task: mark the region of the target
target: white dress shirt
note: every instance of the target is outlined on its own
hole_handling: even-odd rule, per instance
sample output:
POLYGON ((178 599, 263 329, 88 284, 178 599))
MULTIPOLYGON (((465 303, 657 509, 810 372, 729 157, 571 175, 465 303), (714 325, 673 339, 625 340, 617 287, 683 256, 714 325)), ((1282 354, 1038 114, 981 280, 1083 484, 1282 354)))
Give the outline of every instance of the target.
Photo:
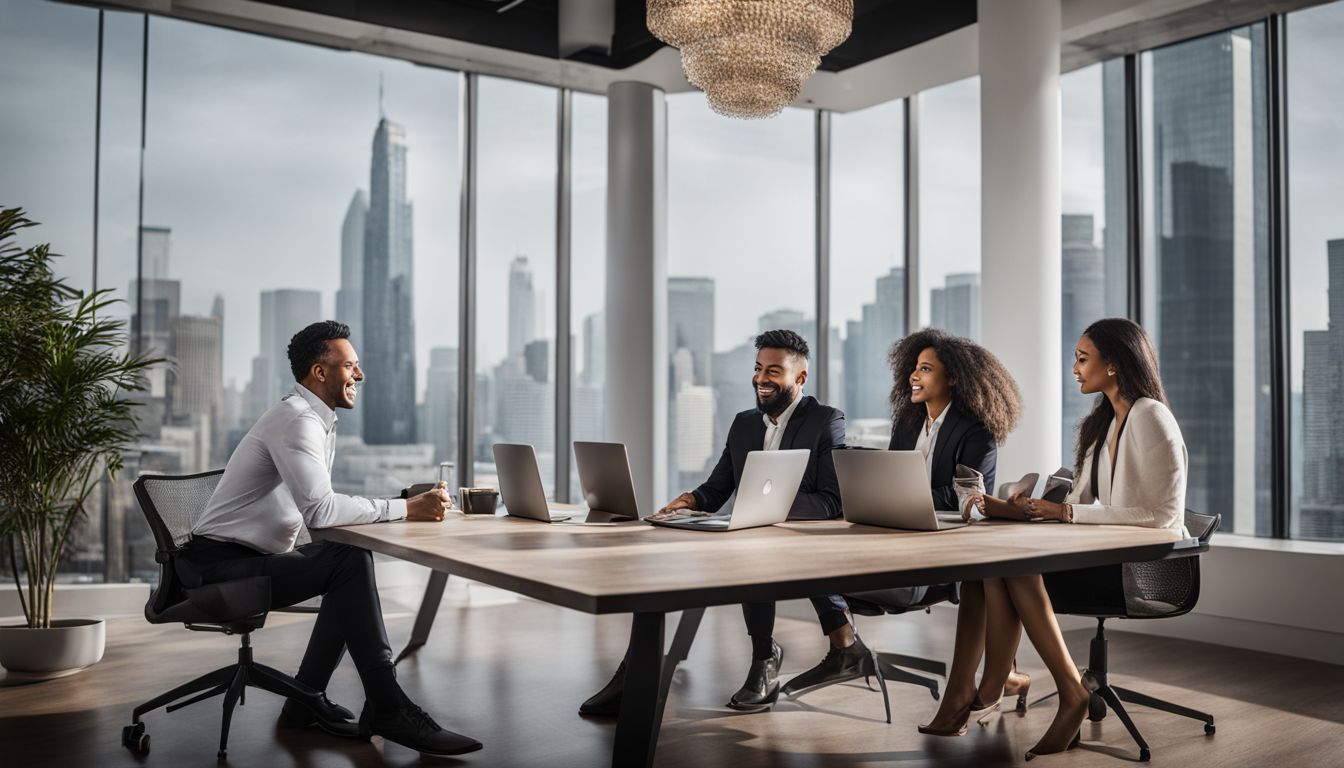
POLYGON ((268 554, 291 551, 302 525, 317 528, 400 519, 406 517, 406 500, 371 499, 337 494, 332 490, 330 474, 335 451, 336 412, 305 387, 296 384, 294 391, 264 413, 235 449, 204 512, 192 528, 192 535, 239 543, 268 554))
POLYGON ((800 386, 791 404, 773 421, 768 414, 761 414, 766 428, 763 444, 763 450, 770 451, 779 450, 784 433, 792 414, 803 397, 803 392, 800 386))
POLYGON ((921 429, 915 448, 924 454, 926 461, 926 473, 931 479, 932 475, 932 464, 939 431, 942 424, 951 407, 950 401, 930 426, 925 418, 925 428, 921 429))

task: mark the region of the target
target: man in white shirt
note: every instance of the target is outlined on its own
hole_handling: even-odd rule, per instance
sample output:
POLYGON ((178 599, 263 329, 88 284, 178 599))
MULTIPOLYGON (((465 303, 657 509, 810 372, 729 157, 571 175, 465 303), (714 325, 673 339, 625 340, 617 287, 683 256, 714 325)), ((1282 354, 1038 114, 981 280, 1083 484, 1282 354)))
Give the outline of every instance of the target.
POLYGON ((397 682, 376 588, 371 552, 326 541, 293 547, 301 527, 316 528, 397 520, 441 521, 452 501, 442 487, 406 500, 371 499, 334 493, 330 476, 335 444, 336 408, 352 409, 363 376, 345 324, 325 320, 298 331, 289 343, 288 356, 297 383, 294 390, 262 416, 234 450, 216 489, 176 563, 186 587, 265 574, 272 579, 272 608, 285 607, 322 594, 323 598, 296 680, 322 692, 348 647, 365 689, 366 703, 357 725, 351 711, 330 702, 323 693, 313 702, 287 701, 279 719, 283 727, 318 727, 332 734, 365 739, 374 734, 429 755, 456 755, 482 748, 478 740, 440 728, 426 713, 409 700, 397 682))

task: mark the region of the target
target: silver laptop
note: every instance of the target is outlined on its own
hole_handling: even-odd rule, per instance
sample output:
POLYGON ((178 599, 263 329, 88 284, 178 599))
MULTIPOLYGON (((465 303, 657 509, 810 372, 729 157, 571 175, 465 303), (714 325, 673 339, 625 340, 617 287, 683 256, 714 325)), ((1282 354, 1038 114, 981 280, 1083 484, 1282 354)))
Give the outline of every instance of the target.
POLYGON ((804 449, 754 452, 749 453, 737 488, 735 504, 730 514, 704 517, 688 517, 649 522, 662 526, 695 530, 717 531, 734 530, 772 525, 786 521, 807 467, 811 451, 804 449))
POLYGON ((559 522, 571 520, 573 513, 549 508, 533 447, 529 444, 498 443, 492 447, 500 486, 500 495, 508 515, 546 522, 559 522))
POLYGON ((587 522, 620 522, 639 518, 637 501, 625 446, 621 443, 575 441, 573 444, 580 484, 589 511, 587 522))
POLYGON ((927 531, 945 530, 965 525, 960 514, 953 512, 935 512, 924 455, 918 451, 849 450, 836 450, 832 454, 839 483, 844 520, 853 523, 910 530, 927 531))

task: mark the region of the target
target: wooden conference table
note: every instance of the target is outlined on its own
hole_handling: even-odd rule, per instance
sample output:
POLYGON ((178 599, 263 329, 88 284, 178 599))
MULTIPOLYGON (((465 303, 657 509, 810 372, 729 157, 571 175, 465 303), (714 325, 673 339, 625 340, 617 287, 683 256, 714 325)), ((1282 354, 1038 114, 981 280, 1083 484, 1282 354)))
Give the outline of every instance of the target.
MULTIPOLYGON (((625 685, 613 752, 613 766, 651 766, 670 680, 676 664, 685 659, 704 607, 960 581, 1156 559, 1171 555, 1182 540, 1176 531, 1132 527, 991 522, 940 532, 909 532, 857 525, 838 520, 789 523, 743 531, 711 533, 661 528, 638 522, 606 526, 551 524, 509 517, 450 516, 442 523, 392 523, 312 530, 313 537, 349 544, 426 566, 434 571, 407 653, 426 639, 449 573, 560 606, 593 614, 632 613, 633 623, 625 685), (685 610, 670 651, 664 656, 665 615, 685 610)), ((589 692, 575 691, 575 705, 589 692)))

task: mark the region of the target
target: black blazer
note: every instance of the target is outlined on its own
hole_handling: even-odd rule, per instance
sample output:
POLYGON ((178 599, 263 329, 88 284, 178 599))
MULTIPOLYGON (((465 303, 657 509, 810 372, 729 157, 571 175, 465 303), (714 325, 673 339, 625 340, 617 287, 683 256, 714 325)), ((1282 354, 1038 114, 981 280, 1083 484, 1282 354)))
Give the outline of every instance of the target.
MULTIPOLYGON (((805 473, 789 514, 789 520, 838 518, 841 512, 839 488, 831 453, 834 448, 843 447, 845 440, 844 414, 838 409, 820 404, 813 396, 804 396, 791 415, 780 444, 780 449, 809 449, 811 454, 805 473)), ((691 493, 696 497, 696 509, 717 512, 738 487, 748 452, 762 449, 765 437, 765 427, 761 413, 753 409, 737 413, 729 430, 724 451, 709 478, 691 493)))
MULTIPOLYGON (((954 400, 939 430, 934 450, 930 481, 935 508, 944 511, 958 511, 958 505, 953 483, 954 471, 957 464, 962 464, 982 472, 987 493, 994 494, 997 448, 996 441, 987 429, 976 417, 965 410, 954 400)), ((909 431, 902 431, 900 424, 895 423, 889 450, 915 450, 922 424, 909 431)))

